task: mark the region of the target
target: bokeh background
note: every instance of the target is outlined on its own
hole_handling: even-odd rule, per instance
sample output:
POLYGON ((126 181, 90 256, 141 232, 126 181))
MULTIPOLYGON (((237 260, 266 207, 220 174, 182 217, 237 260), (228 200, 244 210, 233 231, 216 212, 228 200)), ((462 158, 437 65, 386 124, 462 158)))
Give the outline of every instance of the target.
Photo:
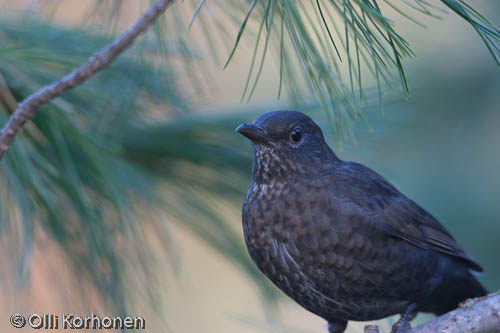
MULTIPOLYGON (((397 84, 385 91, 382 107, 376 97, 376 81, 368 79, 365 84, 368 100, 361 109, 365 119, 354 123, 352 138, 338 139, 319 104, 297 77, 298 89, 304 92, 300 99, 286 90, 278 101, 279 63, 277 56, 266 61, 251 101, 240 103, 252 57, 254 33, 246 32, 228 68, 222 70, 243 17, 240 12, 221 14, 217 7, 201 12, 189 31, 186 27, 198 3, 185 0, 168 9, 165 17, 111 66, 86 83, 44 107, 11 148, 0 165, 0 298, 0 327, 2 332, 16 331, 7 322, 12 313, 128 314, 144 316, 150 332, 324 332, 325 323, 283 296, 252 266, 243 243, 240 209, 249 182, 252 155, 248 141, 234 133, 234 127, 267 111, 286 108, 304 111, 321 125, 330 143, 341 158, 360 162, 376 170, 435 216, 482 265, 486 273, 478 278, 492 291, 500 289, 500 114, 499 110, 500 70, 473 29, 453 13, 441 14, 442 20, 415 14, 426 27, 419 26, 382 7, 394 16, 397 31, 405 37, 418 57, 404 61, 411 97, 405 98, 397 84)), ((79 64, 133 22, 147 6, 149 1, 0 1, 0 124, 4 123, 18 102, 36 89, 56 79, 79 64)), ((471 4, 500 26, 500 5, 490 0, 477 0, 471 4)), ((349 323, 348 332, 360 332, 365 323, 349 323)), ((378 322, 384 330, 396 319, 392 318, 378 322)), ((418 316, 418 323, 432 317, 418 316)))

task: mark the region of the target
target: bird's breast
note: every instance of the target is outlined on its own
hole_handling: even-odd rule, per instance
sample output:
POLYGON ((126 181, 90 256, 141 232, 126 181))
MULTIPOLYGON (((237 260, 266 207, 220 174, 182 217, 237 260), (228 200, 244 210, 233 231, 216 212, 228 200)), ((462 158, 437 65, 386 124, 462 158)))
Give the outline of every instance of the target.
POLYGON ((263 264, 267 264, 272 256, 277 253, 277 245, 275 244, 286 242, 293 237, 290 227, 296 219, 292 211, 291 190, 287 184, 279 182, 261 183, 253 182, 250 186, 243 208, 243 227, 246 243, 251 256, 259 267, 263 264))
POLYGON ((380 239, 378 233, 360 232, 355 221, 350 218, 354 212, 355 207, 343 205, 339 206, 338 198, 331 195, 321 184, 314 181, 303 182, 297 181, 289 183, 270 183, 264 184, 252 183, 243 206, 243 226, 245 239, 251 258, 262 272, 283 291, 307 309, 323 317, 334 316, 364 320, 394 313, 405 305, 406 301, 392 301, 392 306, 379 300, 374 301, 375 297, 380 297, 377 286, 385 286, 384 278, 388 275, 384 273, 378 274, 379 270, 393 271, 392 262, 397 251, 385 251, 385 239, 380 239), (382 258, 382 265, 374 265, 374 258, 382 258))

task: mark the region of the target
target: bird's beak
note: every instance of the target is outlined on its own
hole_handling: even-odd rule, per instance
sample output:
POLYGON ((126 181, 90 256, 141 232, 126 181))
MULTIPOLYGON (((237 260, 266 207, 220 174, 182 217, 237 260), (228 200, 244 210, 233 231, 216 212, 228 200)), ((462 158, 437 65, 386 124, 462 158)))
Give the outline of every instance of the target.
POLYGON ((252 124, 240 124, 236 129, 237 132, 245 136, 253 142, 256 143, 266 141, 268 139, 264 132, 258 127, 252 124))

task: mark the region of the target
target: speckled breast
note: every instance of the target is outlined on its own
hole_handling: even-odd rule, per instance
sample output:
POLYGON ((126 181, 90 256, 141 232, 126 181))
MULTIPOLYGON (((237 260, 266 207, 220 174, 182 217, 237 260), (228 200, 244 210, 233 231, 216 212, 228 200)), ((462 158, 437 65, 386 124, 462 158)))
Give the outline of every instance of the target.
MULTIPOLYGON (((380 318, 404 311, 408 304, 408 300, 397 300, 397 295, 383 295, 377 289, 391 283, 402 286, 405 281, 384 281, 385 277, 398 268, 391 264, 392 259, 398 255, 395 247, 385 246, 391 251, 373 252, 373 241, 380 241, 376 239, 370 240, 357 233, 354 226, 347 223, 336 225, 332 220, 338 212, 333 211, 329 195, 321 195, 322 187, 320 183, 304 185, 299 182, 293 182, 293 186, 287 183, 251 184, 247 197, 243 206, 243 226, 246 244, 251 257, 260 270, 279 288, 298 303, 310 311, 326 319, 339 318, 357 320, 368 320, 380 318), (377 269, 369 266, 371 260, 385 255, 385 274, 373 274, 369 280, 364 276, 377 269), (313 192, 318 200, 303 200, 313 192)), ((385 244, 379 244, 383 249, 385 244)))

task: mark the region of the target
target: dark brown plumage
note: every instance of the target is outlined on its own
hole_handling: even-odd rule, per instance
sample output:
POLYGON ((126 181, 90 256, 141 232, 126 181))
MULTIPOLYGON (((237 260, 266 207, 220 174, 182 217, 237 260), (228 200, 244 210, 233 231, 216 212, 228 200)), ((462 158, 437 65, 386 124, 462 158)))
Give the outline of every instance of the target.
POLYGON ((251 257, 260 270, 279 288, 303 307, 327 320, 330 332, 344 332, 348 320, 362 321, 377 319, 404 312, 411 305, 415 312, 419 311, 440 314, 453 310, 463 299, 485 295, 486 291, 470 272, 482 270, 478 263, 458 245, 454 239, 435 218, 402 194, 380 175, 359 163, 341 161, 327 145, 319 128, 307 115, 292 111, 273 111, 260 116, 254 123, 240 125, 236 130, 250 139, 253 143, 254 157, 251 182, 243 207, 243 226, 246 243, 251 257))

